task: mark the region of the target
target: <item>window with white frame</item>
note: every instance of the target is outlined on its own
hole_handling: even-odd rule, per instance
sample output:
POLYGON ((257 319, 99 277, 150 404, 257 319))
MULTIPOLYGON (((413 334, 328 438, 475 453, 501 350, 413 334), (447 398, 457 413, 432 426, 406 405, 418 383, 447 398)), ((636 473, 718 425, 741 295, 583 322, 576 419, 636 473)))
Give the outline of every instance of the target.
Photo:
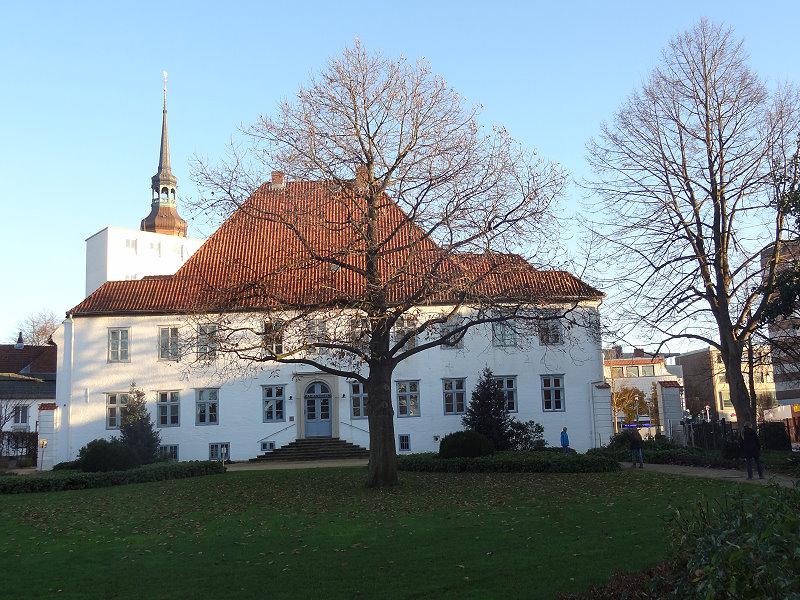
POLYGON ((543 410, 548 412, 561 411, 565 411, 563 375, 541 375, 542 394, 543 410))
POLYGON ((129 398, 129 394, 123 393, 113 393, 109 394, 106 394, 106 429, 119 429, 121 421, 121 411, 127 405, 129 398))
POLYGON ((157 400, 158 418, 158 427, 172 427, 179 426, 180 402, 180 391, 159 391, 157 400))
POLYGON ((218 336, 218 326, 212 323, 198 325, 198 358, 201 360, 213 360, 216 356, 217 351, 219 347, 218 336))
POLYGON ((284 322, 280 320, 275 320, 264 323, 264 332, 262 336, 262 343, 265 357, 275 356, 283 354, 284 350, 284 322))
POLYGON ((411 315, 403 315, 396 320, 394 327, 394 339, 396 344, 398 342, 406 336, 409 336, 407 340, 401 348, 406 351, 412 349, 416 346, 416 336, 413 332, 417 329, 417 322, 415 317, 411 315))
POLYGON ((19 405, 14 407, 13 412, 13 425, 29 425, 29 406, 25 405, 19 405))
POLYGON ((136 253, 137 247, 137 240, 135 239, 127 239, 126 238, 125 243, 126 248, 132 250, 136 253))
POLYGON ((539 340, 539 344, 543 346, 555 345, 559 345, 563 343, 563 323, 552 314, 549 313, 542 316, 546 319, 537 322, 537 329, 539 340))
MULTIPOLYGON (((327 324, 325 320, 321 318, 314 318, 309 321, 307 325, 306 340, 307 344, 320 343, 324 343, 329 342, 327 328, 327 324)), ((322 348, 314 347, 308 349, 308 352, 315 352, 321 354, 327 353, 327 348, 322 348)))
POLYGON ((179 461, 179 455, 178 451, 179 447, 177 444, 165 444, 159 446, 159 455, 162 459, 170 461, 179 461))
POLYGON ((171 326, 159 327, 159 360, 178 360, 179 356, 179 347, 178 328, 171 326))
POLYGON ((629 377, 639 377, 639 367, 635 365, 630 365, 626 367, 626 376, 629 377))
POLYGON ((400 451, 410 451, 410 434, 398 434, 398 446, 400 451))
POLYGON ((511 321, 492 322, 492 344, 496 347, 512 347, 516 346, 516 331, 514 325, 511 321))
POLYGON ((519 409, 517 399, 517 381, 516 376, 498 376, 493 379, 499 386, 503 393, 506 403, 507 412, 518 412, 519 409))
POLYGON ((624 376, 624 371, 623 367, 619 366, 615 366, 610 369, 612 379, 616 379, 623 378, 624 376))
POLYGON ((285 420, 285 385, 264 385, 262 388, 263 414, 263 422, 277 422, 285 420))
POLYGON ((443 379, 443 392, 444 414, 463 414, 465 411, 465 379, 461 378, 452 378, 448 379, 443 379))
POLYGON ((363 383, 356 381, 350 382, 351 402, 351 414, 353 419, 360 419, 367 418, 367 400, 368 396, 365 390, 363 383))
POLYGON ((405 381, 397 381, 398 413, 398 417, 416 417, 420 416, 420 407, 419 384, 418 380, 412 381, 409 380, 405 381))
POLYGON ((209 460, 216 461, 230 461, 230 443, 228 442, 209 443, 209 460))
POLYGON ((196 389, 196 425, 217 425, 219 421, 218 388, 196 389))
POLYGON ((655 372, 654 365, 650 364, 651 365, 642 365, 641 368, 641 375, 646 377, 649 376, 654 376, 655 372))
POLYGON ((129 362, 129 328, 110 328, 108 331, 108 362, 129 362))
MULTIPOLYGON (((443 337, 458 329, 463 323, 461 317, 456 315, 452 317, 440 327, 440 335, 443 337)), ((449 348, 458 349, 463 348, 464 344, 463 345, 465 330, 453 335, 441 344, 441 348, 449 348)))

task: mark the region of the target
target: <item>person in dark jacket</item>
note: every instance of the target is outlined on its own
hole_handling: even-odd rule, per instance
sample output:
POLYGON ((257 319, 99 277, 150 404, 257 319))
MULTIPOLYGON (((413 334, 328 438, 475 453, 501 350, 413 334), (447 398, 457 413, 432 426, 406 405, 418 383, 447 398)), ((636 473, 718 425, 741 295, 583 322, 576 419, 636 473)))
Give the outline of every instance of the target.
POLYGON ((639 468, 643 468, 643 440, 638 428, 635 428, 629 431, 629 441, 632 458, 632 468, 636 468, 637 459, 639 464, 639 468))
POLYGON ((750 423, 745 423, 743 429, 741 436, 741 451, 746 461, 748 480, 753 479, 753 460, 755 462, 760 480, 764 478, 763 467, 760 458, 760 442, 755 431, 750 423))
POLYGON ((567 431, 567 427, 564 427, 561 433, 560 440, 562 448, 564 452, 569 452, 569 437, 567 431))

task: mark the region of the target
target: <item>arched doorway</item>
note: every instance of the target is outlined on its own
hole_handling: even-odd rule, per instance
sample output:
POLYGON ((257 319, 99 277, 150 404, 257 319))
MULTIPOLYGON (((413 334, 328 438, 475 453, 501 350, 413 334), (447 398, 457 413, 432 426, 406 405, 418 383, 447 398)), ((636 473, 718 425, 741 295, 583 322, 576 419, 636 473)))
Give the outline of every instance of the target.
POLYGON ((332 397, 330 388, 325 382, 313 382, 306 387, 304 394, 304 400, 303 404, 305 423, 305 437, 331 437, 332 433, 331 407, 332 397))

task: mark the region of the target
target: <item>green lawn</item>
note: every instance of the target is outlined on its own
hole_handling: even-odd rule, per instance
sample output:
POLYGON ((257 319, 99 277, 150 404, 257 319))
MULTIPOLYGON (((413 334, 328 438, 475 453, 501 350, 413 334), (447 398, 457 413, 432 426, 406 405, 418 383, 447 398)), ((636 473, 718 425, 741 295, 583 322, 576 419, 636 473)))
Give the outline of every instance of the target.
POLYGON ((362 469, 324 469, 303 471, 255 471, 101 489, 0 497, 0 551, 5 567, 0 583, 1 596, 12 598, 322 598, 551 598, 558 591, 575 591, 607 578, 613 569, 636 570, 658 562, 666 553, 661 521, 672 505, 685 505, 703 497, 717 497, 737 489, 735 484, 630 471, 604 474, 462 474, 402 473, 402 486, 389 492, 362 489, 362 469))

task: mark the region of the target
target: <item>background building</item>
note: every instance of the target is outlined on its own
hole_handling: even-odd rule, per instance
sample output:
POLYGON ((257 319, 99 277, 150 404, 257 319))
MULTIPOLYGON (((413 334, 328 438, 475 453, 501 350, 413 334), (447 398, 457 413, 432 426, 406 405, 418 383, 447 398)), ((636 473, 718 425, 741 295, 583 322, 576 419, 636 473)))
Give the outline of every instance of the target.
MULTIPOLYGON (((717 349, 710 347, 685 353, 676 358, 677 363, 683 367, 686 401, 688 410, 694 415, 708 414, 708 418, 736 421, 735 410, 730 399, 730 390, 722 357, 717 349)), ((754 378, 756 395, 759 400, 759 406, 768 407, 775 403, 776 393, 769 346, 756 346, 754 350, 754 378)), ((749 368, 746 359, 742 366, 746 385, 749 378, 749 368)))

